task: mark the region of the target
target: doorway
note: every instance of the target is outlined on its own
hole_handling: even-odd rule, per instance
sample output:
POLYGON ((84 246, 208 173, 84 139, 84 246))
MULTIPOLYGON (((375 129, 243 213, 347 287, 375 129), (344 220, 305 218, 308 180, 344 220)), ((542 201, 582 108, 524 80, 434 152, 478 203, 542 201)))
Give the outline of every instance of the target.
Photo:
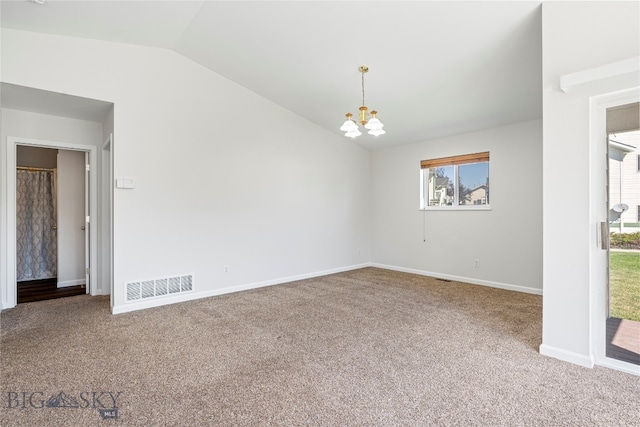
MULTIPOLYGON (((87 177, 85 199, 89 215, 85 218, 86 222, 84 233, 86 237, 85 255, 87 263, 83 266, 85 273, 85 288, 84 292, 93 295, 99 295, 99 290, 93 283, 92 268, 98 265, 97 250, 97 232, 96 227, 91 227, 91 218, 97 218, 97 167, 93 167, 97 162, 97 147, 87 145, 12 137, 7 137, 7 154, 6 165, 8 171, 15 171, 17 167, 17 148, 22 146, 82 152, 88 165, 84 170, 87 177)), ((8 285, 6 289, 8 306, 12 307, 17 304, 17 238, 16 206, 17 202, 16 187, 16 173, 8 173, 6 190, 8 211, 7 220, 7 267, 6 275, 8 285)))
POLYGON ((608 229, 609 237, 608 258, 606 340, 606 357, 640 366, 640 123, 633 119, 640 117, 639 102, 626 105, 618 106, 607 110, 608 152, 608 189, 607 193, 609 213, 608 229), (631 121, 623 117, 632 117, 631 121))
POLYGON ((16 148, 16 261, 17 303, 22 303, 85 294, 90 290, 85 275, 88 267, 86 225, 86 191, 85 152, 23 145, 18 144, 16 148))
POLYGON ((611 344, 619 328, 610 321, 609 287, 610 271, 610 228, 610 224, 616 217, 611 215, 611 211, 619 202, 609 193, 609 187, 615 186, 615 182, 610 182, 609 139, 611 135, 640 129, 640 86, 615 92, 591 97, 589 101, 590 116, 589 161, 589 181, 590 193, 589 208, 592 231, 589 248, 590 316, 590 352, 594 364, 640 376, 640 365, 611 357, 612 353, 607 354, 607 343, 611 344))

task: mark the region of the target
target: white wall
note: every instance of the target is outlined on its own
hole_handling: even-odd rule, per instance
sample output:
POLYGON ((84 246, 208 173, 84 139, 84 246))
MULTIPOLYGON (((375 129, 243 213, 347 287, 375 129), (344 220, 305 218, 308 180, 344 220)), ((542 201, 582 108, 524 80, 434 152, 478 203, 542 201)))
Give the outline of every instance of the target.
MULTIPOLYGON (((604 164, 591 156, 590 150, 597 142, 603 148, 593 155, 604 158, 606 139, 603 131, 599 141, 590 141, 590 99, 595 96, 617 91, 640 84, 637 77, 622 76, 586 84, 564 93, 559 90, 559 77, 564 74, 573 73, 627 59, 640 55, 640 31, 639 24, 640 8, 638 2, 544 2, 543 7, 543 85, 545 89, 543 99, 543 161, 544 165, 543 182, 544 205, 543 216, 544 252, 543 341, 541 353, 589 366, 593 361, 594 343, 592 339, 590 320, 594 310, 604 312, 605 306, 591 308, 590 304, 595 295, 591 293, 591 282, 605 280, 591 271, 599 250, 595 244, 596 218, 592 211, 597 204, 604 206, 604 188, 590 188, 592 177, 597 174, 604 176, 603 169, 590 169, 591 164, 604 164), (560 220, 557 207, 564 206, 571 210, 571 221, 560 220)), ((606 211, 603 207, 600 220, 606 220, 606 211)))
POLYGON ((55 149, 25 146, 18 146, 16 150, 16 166, 33 167, 55 169, 57 166, 57 150, 55 149))
POLYGON ((85 183, 85 152, 58 149, 57 189, 58 259, 58 287, 85 284, 85 231, 85 183))
POLYGON ((538 120, 378 151, 372 153, 372 261, 377 264, 401 270, 534 293, 541 293, 542 285, 542 206, 541 182, 542 164, 542 123, 538 120), (420 211, 420 160, 490 151, 490 211, 420 211), (479 268, 474 267, 474 259, 479 259, 479 268))
MULTIPOLYGON (((167 50, 2 29, 2 80, 10 83, 114 102, 114 178, 127 178, 135 181, 135 189, 116 189, 114 196, 114 312, 144 307, 125 303, 124 288, 126 282, 193 273, 194 293, 179 298, 191 298, 313 274, 349 268, 369 261, 369 153, 355 144, 326 131, 185 58, 167 50)), ((151 301, 148 305, 161 303, 167 299, 151 301)))
POLYGON ((65 142, 78 144, 91 145, 96 145, 101 144, 102 134, 102 124, 100 123, 42 114, 3 108, 1 135, 3 148, 6 144, 6 136, 34 139, 65 142))

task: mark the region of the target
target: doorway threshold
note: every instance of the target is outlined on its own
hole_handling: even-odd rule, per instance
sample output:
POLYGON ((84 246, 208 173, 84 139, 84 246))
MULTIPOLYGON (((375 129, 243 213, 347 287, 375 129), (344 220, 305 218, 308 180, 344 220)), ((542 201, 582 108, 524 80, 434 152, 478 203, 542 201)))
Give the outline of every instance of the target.
POLYGON ((609 317, 606 323, 606 357, 622 361, 640 366, 640 322, 612 317, 609 317))
POLYGON ((18 304, 73 296, 86 294, 86 287, 84 284, 59 288, 57 286, 57 278, 25 281, 18 282, 17 290, 18 294, 17 302, 18 304))

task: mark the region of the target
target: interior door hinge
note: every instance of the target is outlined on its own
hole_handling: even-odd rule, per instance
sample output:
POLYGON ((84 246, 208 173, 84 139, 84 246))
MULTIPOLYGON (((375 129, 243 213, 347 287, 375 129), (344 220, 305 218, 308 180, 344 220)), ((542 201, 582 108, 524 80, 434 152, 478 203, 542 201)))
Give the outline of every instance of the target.
POLYGON ((90 216, 86 216, 86 223, 90 223, 90 216))
POLYGON ((89 275, 90 275, 90 269, 88 266, 86 269, 86 274, 89 275))
POLYGON ((90 164, 86 164, 85 167, 87 172, 91 171, 90 170, 90 164))

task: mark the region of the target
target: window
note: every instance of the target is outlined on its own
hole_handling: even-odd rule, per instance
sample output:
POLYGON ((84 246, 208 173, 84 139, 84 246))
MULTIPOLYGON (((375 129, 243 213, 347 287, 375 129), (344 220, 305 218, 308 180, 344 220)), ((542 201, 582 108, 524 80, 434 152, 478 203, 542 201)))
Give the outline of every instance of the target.
POLYGON ((425 209, 445 207, 474 208, 487 208, 489 204, 489 152, 482 152, 473 154, 426 160, 421 161, 421 209, 425 209))

